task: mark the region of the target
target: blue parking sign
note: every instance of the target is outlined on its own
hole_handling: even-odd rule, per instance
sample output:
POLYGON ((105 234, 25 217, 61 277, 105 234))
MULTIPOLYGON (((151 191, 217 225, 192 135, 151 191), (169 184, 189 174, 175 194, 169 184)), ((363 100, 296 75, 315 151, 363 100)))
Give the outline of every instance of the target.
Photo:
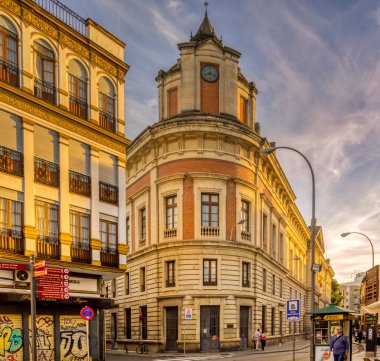
POLYGON ((286 311, 286 317, 287 321, 293 322, 296 321, 300 321, 301 317, 301 306, 299 298, 294 300, 287 300, 286 311))

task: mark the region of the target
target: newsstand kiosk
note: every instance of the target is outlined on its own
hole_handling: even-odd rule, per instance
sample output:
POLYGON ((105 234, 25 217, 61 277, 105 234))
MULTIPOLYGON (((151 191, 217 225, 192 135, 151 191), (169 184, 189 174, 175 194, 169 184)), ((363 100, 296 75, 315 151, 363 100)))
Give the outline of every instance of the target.
POLYGON ((311 315, 313 334, 313 360, 318 361, 334 361, 333 354, 329 355, 331 337, 336 333, 337 326, 343 326, 343 333, 347 336, 350 346, 348 360, 352 361, 352 352, 351 348, 352 342, 352 320, 354 319, 353 312, 335 305, 331 305, 324 308, 312 311, 311 315))

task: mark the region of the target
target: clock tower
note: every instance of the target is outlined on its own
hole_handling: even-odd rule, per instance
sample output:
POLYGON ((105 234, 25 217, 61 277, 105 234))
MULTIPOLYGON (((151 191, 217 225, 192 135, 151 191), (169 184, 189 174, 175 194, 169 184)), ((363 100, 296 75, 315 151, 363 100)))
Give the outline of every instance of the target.
POLYGON ((162 121, 166 119, 192 113, 201 113, 213 115, 226 116, 239 122, 250 128, 254 129, 255 121, 257 89, 254 82, 249 82, 240 71, 239 64, 240 52, 224 45, 221 39, 217 37, 206 10, 204 18, 196 34, 191 36, 189 41, 178 44, 180 56, 176 64, 166 71, 160 70, 156 79, 158 84, 159 102, 159 119, 162 121))

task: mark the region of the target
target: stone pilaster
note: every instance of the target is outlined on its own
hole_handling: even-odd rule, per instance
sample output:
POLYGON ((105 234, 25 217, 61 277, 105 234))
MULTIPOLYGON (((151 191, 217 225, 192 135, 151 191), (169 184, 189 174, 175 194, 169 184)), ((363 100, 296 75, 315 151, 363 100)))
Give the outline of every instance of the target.
MULTIPOLYGON (((126 159, 118 158, 117 167, 118 165, 118 184, 119 192, 118 223, 118 243, 123 251, 126 247, 126 168, 125 170, 126 164, 126 159)), ((126 266, 126 252, 119 252, 119 268, 122 268, 126 266)))

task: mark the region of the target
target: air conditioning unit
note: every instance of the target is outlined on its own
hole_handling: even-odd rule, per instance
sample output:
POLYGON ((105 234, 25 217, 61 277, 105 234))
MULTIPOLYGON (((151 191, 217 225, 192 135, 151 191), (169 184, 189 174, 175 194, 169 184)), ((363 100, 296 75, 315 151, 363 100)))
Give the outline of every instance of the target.
POLYGON ((18 270, 14 271, 14 281, 17 282, 30 283, 31 281, 30 277, 30 273, 29 271, 21 270, 18 270))

